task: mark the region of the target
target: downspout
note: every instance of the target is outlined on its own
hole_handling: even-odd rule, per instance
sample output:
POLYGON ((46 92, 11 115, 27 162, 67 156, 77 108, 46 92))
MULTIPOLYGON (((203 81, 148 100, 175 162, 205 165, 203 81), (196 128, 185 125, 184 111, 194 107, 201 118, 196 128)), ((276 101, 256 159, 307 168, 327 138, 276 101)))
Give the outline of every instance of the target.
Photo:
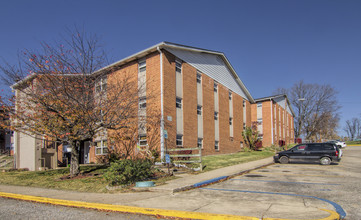
POLYGON ((161 102, 161 119, 160 128, 161 152, 161 161, 164 162, 165 156, 165 148, 164 129, 164 101, 163 82, 163 55, 158 45, 157 49, 160 54, 160 78, 161 102))
POLYGON ((271 114, 271 131, 272 143, 273 146, 274 142, 274 127, 273 122, 274 124, 273 111, 273 102, 271 98, 270 100, 271 114))

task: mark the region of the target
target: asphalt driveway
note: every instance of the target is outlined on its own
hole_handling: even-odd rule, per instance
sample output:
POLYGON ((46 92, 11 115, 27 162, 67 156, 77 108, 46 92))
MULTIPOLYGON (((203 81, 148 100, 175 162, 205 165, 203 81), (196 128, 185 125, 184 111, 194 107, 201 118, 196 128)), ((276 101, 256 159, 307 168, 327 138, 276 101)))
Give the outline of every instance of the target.
MULTIPOLYGON (((252 214, 257 217, 288 218, 303 215, 300 211, 304 212, 304 217, 310 216, 320 218, 327 216, 321 209, 334 210, 341 214, 347 212, 347 219, 361 219, 360 207, 361 201, 361 196, 359 192, 361 191, 361 147, 348 146, 344 151, 342 161, 338 164, 334 164, 327 166, 323 166, 316 163, 305 163, 297 162, 286 164, 275 164, 262 169, 255 170, 250 173, 227 180, 227 181, 201 188, 193 192, 196 196, 201 197, 209 196, 211 198, 216 198, 221 201, 225 200, 233 204, 229 206, 234 208, 234 203, 239 202, 238 210, 231 210, 241 215, 243 209, 265 210, 260 217, 257 213, 252 214), (291 211, 285 216, 284 212, 285 208, 291 211), (253 201, 245 204, 241 200, 253 201), (303 210, 308 210, 306 214, 303 210), (277 215, 282 212, 282 216, 277 215)), ((214 205, 214 211, 219 207, 225 207, 214 205)))

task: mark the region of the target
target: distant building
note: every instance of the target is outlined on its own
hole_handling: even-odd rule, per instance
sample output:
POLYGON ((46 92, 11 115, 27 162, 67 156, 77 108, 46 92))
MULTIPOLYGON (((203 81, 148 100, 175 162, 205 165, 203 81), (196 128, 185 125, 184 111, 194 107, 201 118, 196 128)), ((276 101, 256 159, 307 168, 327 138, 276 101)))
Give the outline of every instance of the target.
POLYGON ((257 125, 258 131, 262 139, 263 146, 280 145, 287 145, 294 142, 294 113, 292 109, 288 99, 286 95, 276 95, 267 97, 256 99, 254 104, 252 104, 252 122, 255 122, 257 125))

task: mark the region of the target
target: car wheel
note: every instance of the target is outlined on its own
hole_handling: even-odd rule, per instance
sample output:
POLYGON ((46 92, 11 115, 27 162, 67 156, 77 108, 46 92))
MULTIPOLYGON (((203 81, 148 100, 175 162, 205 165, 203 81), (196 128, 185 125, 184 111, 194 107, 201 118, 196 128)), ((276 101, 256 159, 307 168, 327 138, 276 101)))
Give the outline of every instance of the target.
POLYGON ((330 165, 331 163, 331 159, 328 157, 322 157, 320 160, 320 164, 323 165, 330 165))
POLYGON ((281 164, 287 164, 289 162, 289 158, 286 156, 282 156, 279 160, 281 164))

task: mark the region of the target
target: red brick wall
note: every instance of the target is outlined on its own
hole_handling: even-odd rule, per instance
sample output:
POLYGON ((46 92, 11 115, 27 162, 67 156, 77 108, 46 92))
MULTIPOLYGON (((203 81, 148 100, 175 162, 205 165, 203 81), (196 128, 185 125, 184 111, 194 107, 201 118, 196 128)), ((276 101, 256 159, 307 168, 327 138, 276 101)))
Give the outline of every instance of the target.
POLYGON ((197 83, 196 78, 197 70, 191 66, 187 63, 183 63, 182 67, 183 85, 183 129, 184 135, 183 142, 183 146, 187 148, 192 148, 197 147, 198 132, 197 119, 197 83))

